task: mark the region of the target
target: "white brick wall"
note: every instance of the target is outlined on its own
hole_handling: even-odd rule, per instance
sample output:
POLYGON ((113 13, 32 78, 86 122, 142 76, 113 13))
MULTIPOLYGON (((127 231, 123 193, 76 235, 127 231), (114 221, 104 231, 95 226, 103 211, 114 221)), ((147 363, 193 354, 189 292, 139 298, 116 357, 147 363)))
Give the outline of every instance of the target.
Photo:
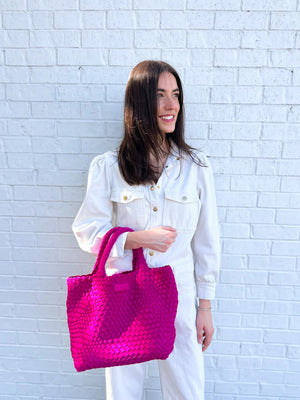
MULTIPOLYGON (((4 400, 104 399, 105 394, 103 370, 75 374, 70 354, 65 310, 66 276, 90 272, 94 259, 79 249, 71 231, 71 224, 84 195, 88 165, 94 156, 116 146, 122 133, 122 108, 124 89, 131 67, 141 60, 151 58, 167 60, 179 70, 185 87, 187 134, 190 143, 204 148, 214 166, 222 240, 222 269, 214 309, 216 331, 214 341, 206 355, 206 400, 284 400, 300 398, 299 376, 300 372, 300 175, 300 0, 102 0, 0 0, 1 17, 0 24, 0 152, 0 261, 0 397, 4 400)), ((155 363, 150 363, 146 383, 146 400, 161 400, 158 374, 155 363)))

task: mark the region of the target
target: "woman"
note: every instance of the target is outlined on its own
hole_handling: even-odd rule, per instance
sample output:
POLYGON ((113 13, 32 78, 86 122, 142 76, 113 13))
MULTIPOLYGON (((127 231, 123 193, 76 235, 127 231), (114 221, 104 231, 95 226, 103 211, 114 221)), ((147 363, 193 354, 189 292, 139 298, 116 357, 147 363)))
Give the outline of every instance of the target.
MULTIPOLYGON (((166 63, 158 61, 143 61, 132 69, 126 88, 124 119, 124 137, 118 150, 98 156, 91 162, 86 195, 72 227, 79 244, 83 250, 97 254, 104 234, 114 225, 131 227, 134 231, 121 235, 114 246, 109 261, 108 274, 126 271, 131 265, 132 249, 143 247, 145 257, 149 267, 158 267, 168 264, 172 266, 179 294, 179 301, 175 323, 176 337, 173 351, 167 359, 158 361, 163 400, 200 400, 204 398, 204 380, 203 353, 212 341, 213 327, 210 301, 214 296, 219 266, 219 244, 217 214, 212 171, 207 158, 187 145, 184 140, 183 93, 180 79, 176 71, 166 63)), ((141 400, 143 396, 143 385, 146 363, 127 366, 106 368, 107 400, 141 400)))

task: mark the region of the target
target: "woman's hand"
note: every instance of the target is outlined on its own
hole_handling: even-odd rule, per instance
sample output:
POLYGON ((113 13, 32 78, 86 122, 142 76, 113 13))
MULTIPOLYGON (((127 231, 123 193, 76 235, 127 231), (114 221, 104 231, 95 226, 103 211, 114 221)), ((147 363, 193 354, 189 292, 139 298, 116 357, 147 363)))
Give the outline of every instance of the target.
POLYGON ((210 302, 206 300, 200 300, 200 305, 197 314, 196 321, 197 335, 197 339, 199 344, 202 344, 202 350, 203 352, 207 349, 210 344, 211 343, 214 331, 211 310, 207 310, 207 308, 210 308, 210 302), (206 310, 201 310, 201 308, 206 308, 206 310), (203 303, 204 301, 209 303, 203 303))
POLYGON ((176 230, 169 226, 159 226, 148 230, 142 231, 129 232, 125 244, 125 249, 134 249, 142 247, 148 248, 160 252, 166 252, 169 248, 175 241, 177 236, 176 230))

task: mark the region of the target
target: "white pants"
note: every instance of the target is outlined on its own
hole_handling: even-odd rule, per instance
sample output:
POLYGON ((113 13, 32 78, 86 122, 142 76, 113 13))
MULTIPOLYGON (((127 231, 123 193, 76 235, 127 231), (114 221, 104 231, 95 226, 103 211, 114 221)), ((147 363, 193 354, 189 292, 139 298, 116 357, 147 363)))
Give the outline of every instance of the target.
MULTIPOLYGON (((158 360, 159 371, 162 396, 163 400, 204 400, 204 371, 202 347, 197 341, 197 335, 196 328, 195 285, 194 280, 187 276, 175 276, 179 297, 177 313, 175 322, 176 336, 174 348, 167 360, 158 360)), ((144 400, 144 380, 146 369, 146 363, 134 364, 134 365, 106 368, 106 400, 144 400)))

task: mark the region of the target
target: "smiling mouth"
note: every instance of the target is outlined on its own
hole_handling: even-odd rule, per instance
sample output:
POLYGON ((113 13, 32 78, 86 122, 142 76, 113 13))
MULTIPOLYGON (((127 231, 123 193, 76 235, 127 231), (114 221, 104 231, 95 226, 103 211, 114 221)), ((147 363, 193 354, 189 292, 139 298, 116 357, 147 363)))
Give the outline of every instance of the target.
POLYGON ((167 115, 163 116, 158 117, 164 121, 173 121, 175 119, 175 115, 167 115))

